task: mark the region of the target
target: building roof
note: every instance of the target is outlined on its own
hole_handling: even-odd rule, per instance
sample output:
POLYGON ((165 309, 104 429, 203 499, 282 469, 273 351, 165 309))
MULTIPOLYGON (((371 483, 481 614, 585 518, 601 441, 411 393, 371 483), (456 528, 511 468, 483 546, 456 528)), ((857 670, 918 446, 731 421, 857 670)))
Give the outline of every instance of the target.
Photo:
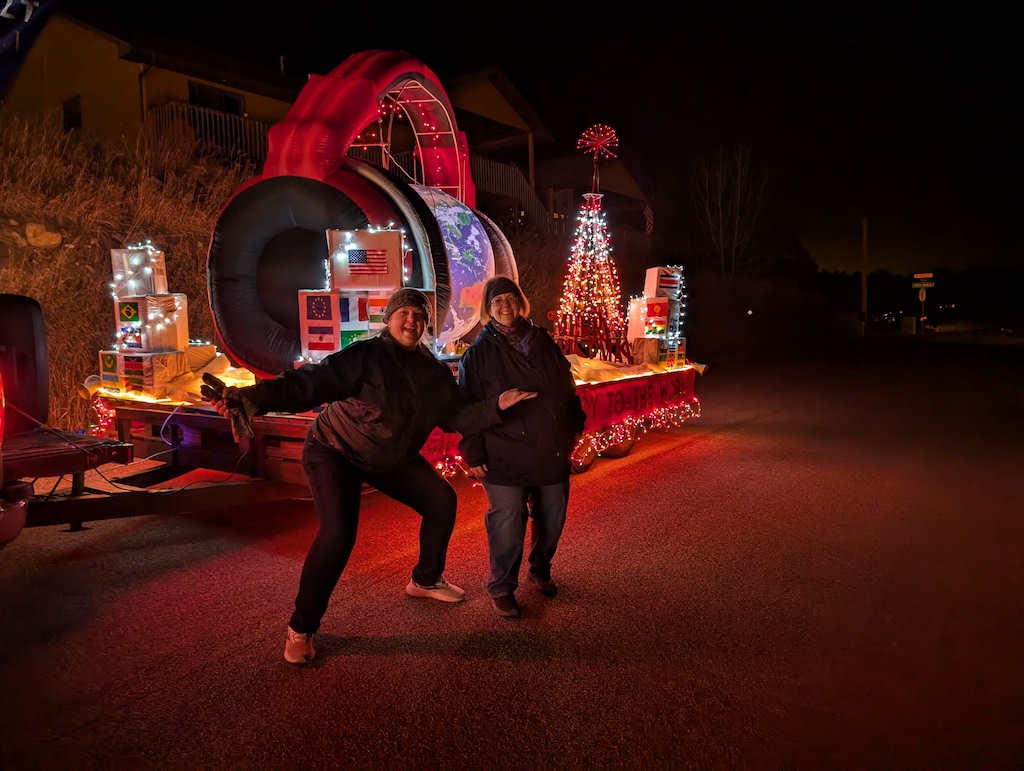
POLYGON ((72 11, 62 10, 57 13, 116 42, 122 59, 155 66, 185 75, 250 93, 290 103, 295 101, 306 80, 268 67, 239 60, 201 48, 185 41, 172 39, 136 29, 119 19, 109 19, 93 13, 86 7, 72 11))
POLYGON ((554 141, 554 137, 527 101, 500 69, 491 67, 445 81, 444 86, 453 106, 501 125, 532 133, 536 144, 548 144, 554 141))

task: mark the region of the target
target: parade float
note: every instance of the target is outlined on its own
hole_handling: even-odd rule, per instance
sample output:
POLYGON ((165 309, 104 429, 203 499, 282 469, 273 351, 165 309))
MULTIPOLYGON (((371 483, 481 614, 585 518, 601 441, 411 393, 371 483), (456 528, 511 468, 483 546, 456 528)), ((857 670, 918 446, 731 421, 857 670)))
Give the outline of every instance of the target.
MULTIPOLYGON (((499 274, 518 282, 520 269, 509 243, 496 224, 477 209, 465 136, 456 126, 453 109, 435 74, 402 52, 370 51, 355 54, 326 76, 311 76, 287 117, 269 131, 269 152, 261 174, 238 189, 221 209, 211 240, 207 264, 208 296, 218 340, 210 343, 189 339, 188 298, 167 286, 165 256, 159 245, 146 241, 112 251, 115 345, 99 353, 99 373, 85 386, 99 416, 97 431, 134 444, 136 458, 157 457, 177 466, 228 470, 263 479, 304 485, 300 449, 313 415, 270 414, 254 420, 255 436, 234 444, 227 422, 199 396, 202 374, 211 373, 230 384, 243 385, 322 358, 381 331, 387 298, 401 286, 424 290, 434 305, 425 341, 456 375, 458 356, 478 329, 482 285, 499 274), (406 119, 415 139, 416 176, 411 178, 389 160, 390 127, 396 114, 406 119), (356 158, 349 150, 370 145, 378 151, 377 162, 356 158)), ((594 155, 594 186, 582 203, 559 308, 551 314, 554 336, 570 360, 587 416, 586 432, 573 452, 573 469, 583 472, 598 457, 621 457, 649 429, 675 427, 700 412, 693 381, 702 367, 685 359, 685 280, 681 266, 649 268, 642 294, 631 298, 625 315, 598 186, 598 161, 611 155, 618 139, 607 126, 594 126, 581 136, 579 148, 594 155)), ((459 470, 458 437, 435 429, 422 452, 447 476, 459 470)))

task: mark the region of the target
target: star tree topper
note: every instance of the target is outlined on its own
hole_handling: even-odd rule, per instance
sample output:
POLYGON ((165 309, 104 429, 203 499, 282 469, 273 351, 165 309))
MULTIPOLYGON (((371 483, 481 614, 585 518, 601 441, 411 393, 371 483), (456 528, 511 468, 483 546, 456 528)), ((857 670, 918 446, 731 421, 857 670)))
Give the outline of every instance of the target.
POLYGON ((598 163, 601 158, 613 159, 617 157, 615 151, 618 146, 618 138, 614 129, 606 124, 595 124, 583 132, 577 141, 576 149, 592 155, 594 168, 592 184, 592 192, 598 192, 599 184, 598 163))

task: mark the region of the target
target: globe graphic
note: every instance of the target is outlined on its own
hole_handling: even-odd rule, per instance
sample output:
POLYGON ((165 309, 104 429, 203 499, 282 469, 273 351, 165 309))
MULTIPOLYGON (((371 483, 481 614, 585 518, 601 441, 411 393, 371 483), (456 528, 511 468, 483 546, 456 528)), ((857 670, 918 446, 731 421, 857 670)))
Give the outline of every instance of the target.
POLYGON ((439 225, 448 256, 451 290, 451 297, 446 322, 436 338, 441 345, 456 341, 471 331, 479 320, 479 311, 484 283, 494 275, 494 257, 492 245, 480 220, 472 209, 457 199, 434 188, 412 185, 413 189, 424 199, 439 225))

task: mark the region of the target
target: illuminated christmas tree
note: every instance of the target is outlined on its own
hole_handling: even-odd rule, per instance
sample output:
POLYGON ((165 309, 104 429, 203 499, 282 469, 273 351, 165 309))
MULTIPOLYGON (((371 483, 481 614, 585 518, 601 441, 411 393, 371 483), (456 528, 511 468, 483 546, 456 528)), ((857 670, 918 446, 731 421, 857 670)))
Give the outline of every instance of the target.
POLYGON ((596 125, 583 132, 576 147, 594 155, 594 172, 592 192, 584 194, 584 202, 581 207, 556 321, 556 335, 592 341, 584 346, 592 356, 598 357, 621 338, 624 330, 620 284, 615 265, 611 257, 611 248, 606 218, 601 206, 602 194, 598 192, 598 160, 602 157, 614 158, 617 139, 614 130, 607 126, 596 125))

